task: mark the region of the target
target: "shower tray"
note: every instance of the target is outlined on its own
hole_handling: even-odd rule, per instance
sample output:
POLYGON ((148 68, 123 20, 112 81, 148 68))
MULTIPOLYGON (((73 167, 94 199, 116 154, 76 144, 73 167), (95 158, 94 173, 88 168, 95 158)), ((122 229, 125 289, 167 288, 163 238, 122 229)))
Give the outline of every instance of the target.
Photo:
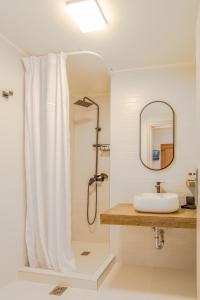
POLYGON ((58 285, 69 287, 91 289, 97 289, 103 281, 115 262, 115 256, 107 252, 106 247, 101 243, 102 245, 99 245, 100 243, 93 243, 73 242, 73 247, 76 260, 77 264, 77 270, 73 272, 62 273, 51 270, 35 268, 27 267, 20 268, 18 272, 18 278, 22 280, 58 285), (85 252, 87 255, 82 254, 85 252))

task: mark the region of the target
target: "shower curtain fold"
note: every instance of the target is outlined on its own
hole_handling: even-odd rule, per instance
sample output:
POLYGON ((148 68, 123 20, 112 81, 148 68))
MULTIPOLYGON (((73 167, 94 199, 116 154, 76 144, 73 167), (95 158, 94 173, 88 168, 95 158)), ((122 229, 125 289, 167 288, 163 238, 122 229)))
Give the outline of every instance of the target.
POLYGON ((24 59, 25 73, 25 156, 27 199, 26 240, 29 263, 31 267, 47 268, 62 272, 75 269, 75 263, 71 245, 71 202, 70 179, 70 145, 69 112, 69 94, 66 70, 66 55, 62 54, 49 54, 44 57, 30 57, 24 59))

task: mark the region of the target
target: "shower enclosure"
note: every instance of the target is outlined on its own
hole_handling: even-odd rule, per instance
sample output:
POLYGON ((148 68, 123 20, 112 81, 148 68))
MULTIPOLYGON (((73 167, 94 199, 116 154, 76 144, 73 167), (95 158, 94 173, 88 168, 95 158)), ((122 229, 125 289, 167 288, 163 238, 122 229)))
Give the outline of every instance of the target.
POLYGON ((110 141, 110 78, 109 73, 102 60, 99 56, 89 53, 83 53, 70 55, 66 57, 66 65, 69 89, 70 129, 70 151, 71 193, 72 223, 71 242, 73 253, 75 260, 75 270, 66 270, 62 273, 55 272, 55 269, 42 269, 35 267, 28 267, 28 261, 26 267, 19 270, 19 278, 27 280, 58 284, 61 282, 67 286, 89 288, 96 289, 106 270, 111 266, 114 261, 114 256, 110 253, 109 244, 109 227, 100 224, 100 213, 109 208, 109 181, 110 159, 109 147, 110 141))
POLYGON ((77 265, 77 271, 83 273, 90 274, 96 270, 108 256, 109 252, 109 227, 100 224, 100 213, 109 207, 109 180, 110 158, 109 146, 110 140, 110 77, 108 71, 100 58, 96 56, 88 54, 81 54, 79 55, 74 55, 68 58, 67 65, 70 95, 71 113, 71 166, 72 172, 71 176, 72 180, 72 243, 77 265), (103 148, 106 143, 107 147, 103 148))
POLYGON ((99 126, 99 121, 100 109, 98 104, 91 99, 87 97, 85 97, 81 100, 77 100, 74 104, 84 107, 90 107, 91 105, 95 105, 97 109, 96 128, 95 127, 96 133, 96 142, 93 146, 95 147, 96 156, 95 161, 95 173, 93 177, 92 177, 88 180, 87 197, 87 221, 89 225, 93 225, 95 223, 97 215, 98 197, 98 182, 102 182, 106 179, 108 179, 108 175, 104 173, 98 174, 98 170, 99 150, 100 146, 99 141, 99 131, 100 133, 101 129, 99 126), (91 220, 89 211, 90 209, 90 186, 95 183, 95 208, 94 215, 91 220))

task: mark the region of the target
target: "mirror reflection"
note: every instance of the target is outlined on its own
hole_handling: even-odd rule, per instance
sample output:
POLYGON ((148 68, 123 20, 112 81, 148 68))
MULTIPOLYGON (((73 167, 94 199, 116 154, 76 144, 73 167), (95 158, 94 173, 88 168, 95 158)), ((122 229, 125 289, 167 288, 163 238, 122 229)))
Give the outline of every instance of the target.
POLYGON ((140 157, 143 164, 148 168, 154 170, 160 170, 165 168, 169 166, 172 162, 174 158, 174 112, 171 106, 165 102, 159 101, 154 101, 145 106, 141 112, 140 117, 140 157))

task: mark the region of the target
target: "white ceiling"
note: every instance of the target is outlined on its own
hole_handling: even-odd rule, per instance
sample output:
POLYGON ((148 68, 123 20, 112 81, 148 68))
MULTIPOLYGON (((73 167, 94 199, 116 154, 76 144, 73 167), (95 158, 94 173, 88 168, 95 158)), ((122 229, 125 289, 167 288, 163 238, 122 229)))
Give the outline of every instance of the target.
POLYGON ((156 65, 180 63, 186 63, 194 61, 195 51, 195 26, 197 11, 198 0, 98 0, 104 11, 108 21, 108 27, 105 31, 82 34, 76 26, 67 15, 65 8, 65 0, 0 0, 0 32, 17 45, 26 51, 31 54, 40 55, 52 51, 65 51, 90 50, 98 53, 102 56, 109 67, 115 70, 156 65))

